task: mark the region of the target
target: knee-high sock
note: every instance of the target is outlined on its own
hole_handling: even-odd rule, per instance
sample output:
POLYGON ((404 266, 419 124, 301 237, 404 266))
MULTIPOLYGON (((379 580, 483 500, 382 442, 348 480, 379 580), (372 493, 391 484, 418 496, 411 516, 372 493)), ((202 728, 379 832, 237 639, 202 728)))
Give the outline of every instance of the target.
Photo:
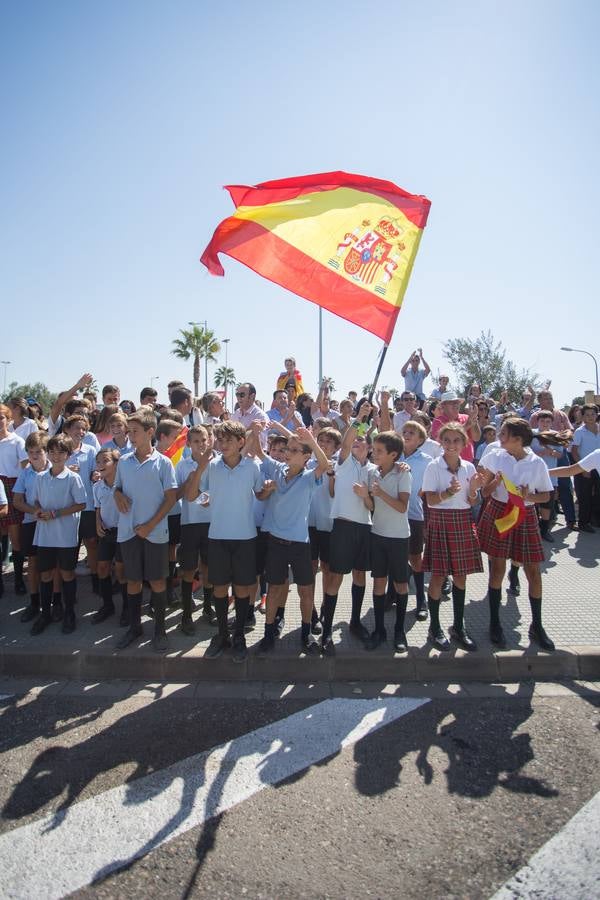
POLYGON ((53 585, 52 581, 47 582, 41 581, 40 586, 41 607, 43 614, 49 616, 51 613, 51 605, 52 601, 53 585))
POLYGON ((532 626, 538 629, 542 627, 542 598, 535 598, 530 595, 529 598, 532 616, 532 626))
POLYGON ((502 593, 500 588, 490 588, 488 590, 488 597, 490 617, 490 627, 497 628, 500 626, 500 613, 501 597, 502 593))
POLYGON ((351 615, 351 624, 360 624, 361 613, 365 592, 365 586, 353 583, 351 587, 352 608, 351 615))
POLYGON ((323 627, 323 638, 331 636, 333 622, 337 601, 337 594, 333 595, 328 593, 324 594, 322 619, 323 627))
POLYGON ((236 637, 243 636, 245 625, 248 615, 250 601, 248 596, 240 598, 236 596, 235 599, 235 627, 234 634, 236 637))
POLYGON ((76 595, 77 583, 75 578, 70 581, 63 581, 63 587, 62 589, 65 607, 66 611, 73 611, 76 599, 76 595))
POLYGON ((408 593, 396 593, 396 617, 395 628, 404 631, 405 616, 408 602, 408 593))
POLYGON ((103 607, 115 609, 112 597, 112 580, 109 574, 107 577, 99 579, 99 585, 102 602, 103 607))
POLYGON ((375 619, 375 631, 381 633, 385 631, 385 606, 386 594, 378 595, 373 594, 373 603, 375 619))
POLYGON ((441 627, 439 617, 440 599, 434 599, 430 596, 428 596, 428 602, 430 617, 430 630, 433 632, 439 631, 441 627))
POLYGON ((166 630, 165 627, 165 616, 167 596, 166 590, 158 592, 152 591, 152 605, 154 609, 154 614, 155 634, 164 634, 166 630))
POLYGON ((454 622, 454 627, 459 630, 462 630, 464 626, 464 611, 466 590, 458 588, 454 583, 452 589, 454 622))
POLYGON ((424 574, 422 571, 418 572, 413 570, 413 578, 415 586, 417 606, 421 607, 424 606, 426 601, 424 586, 424 574))
POLYGON ((143 595, 143 590, 138 593, 134 594, 128 592, 128 606, 130 614, 130 627, 135 628, 141 628, 141 610, 143 595))
POLYGON ((221 637, 228 638, 229 634, 227 623, 228 607, 228 596, 218 598, 213 596, 213 604, 214 606, 218 624, 218 632, 221 637))

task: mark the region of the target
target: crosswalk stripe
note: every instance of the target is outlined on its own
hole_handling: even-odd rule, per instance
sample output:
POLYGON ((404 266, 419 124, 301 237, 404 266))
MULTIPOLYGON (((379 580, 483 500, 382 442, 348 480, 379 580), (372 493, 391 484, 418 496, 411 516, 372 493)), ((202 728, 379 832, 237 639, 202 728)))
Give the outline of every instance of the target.
POLYGON ((527 865, 520 870, 496 892, 490 900, 518 900, 587 900, 600 897, 600 841, 598 835, 598 824, 600 820, 600 791, 558 832, 532 857, 527 865))
POLYGON ((393 698, 372 700, 332 699, 322 702, 128 784, 122 785, 75 804, 65 811, 24 825, 0 836, 0 891, 2 898, 54 900, 94 882, 123 867, 183 833, 332 754, 427 703, 427 699, 393 698))

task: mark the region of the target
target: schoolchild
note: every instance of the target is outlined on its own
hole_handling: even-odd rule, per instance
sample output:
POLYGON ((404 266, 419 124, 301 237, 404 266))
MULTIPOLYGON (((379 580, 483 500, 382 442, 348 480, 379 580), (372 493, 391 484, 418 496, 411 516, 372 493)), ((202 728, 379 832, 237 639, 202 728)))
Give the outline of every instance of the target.
MULTIPOLYGON (((179 601, 174 585, 177 563, 177 551, 181 538, 181 504, 182 490, 179 486, 176 501, 168 515, 169 543, 169 573, 167 581, 167 606, 176 606, 179 601)), ((161 454, 165 455, 183 429, 183 425, 173 420, 161 418, 156 431, 156 447, 161 454)))
MULTIPOLYGON (((576 474, 574 482, 578 503, 578 526, 580 531, 593 533, 594 529, 591 523, 594 503, 598 506, 598 496, 600 492, 600 481, 596 471, 588 472, 584 471, 576 474)), ((571 452, 573 460, 577 462, 600 447, 600 430, 598 424, 598 407, 594 404, 584 404, 581 409, 582 417, 582 424, 574 431, 571 452)))
POLYGON ((40 589, 41 611, 31 630, 32 635, 40 635, 52 621, 52 599, 54 570, 58 567, 62 580, 62 589, 65 609, 62 624, 63 633, 72 633, 76 626, 75 612, 76 592, 75 568, 77 563, 79 522, 80 513, 86 507, 86 491, 79 474, 67 468, 67 461, 73 451, 73 443, 69 437, 61 434, 48 439, 47 451, 51 467, 35 477, 31 503, 24 504, 26 511, 36 515, 37 521, 34 538, 34 543, 37 548, 37 564, 41 579, 40 589))
POLYGON ((9 425, 9 430, 19 434, 25 441, 29 434, 38 430, 38 426, 30 411, 27 401, 24 397, 16 397, 7 401, 13 416, 12 421, 9 425))
POLYGON ((81 415, 72 415, 65 419, 63 425, 63 432, 72 440, 73 450, 67 462, 68 468, 79 474, 86 490, 87 501, 85 510, 81 515, 79 523, 79 541, 84 544, 87 552, 87 564, 89 568, 92 580, 92 588, 94 593, 99 593, 99 588, 97 572, 97 539, 95 505, 93 489, 94 482, 97 478, 96 471, 96 453, 92 447, 83 443, 83 438, 87 431, 87 419, 81 415))
POLYGON ((231 645, 227 621, 228 605, 228 589, 232 586, 235 599, 235 621, 233 643, 233 661, 242 663, 247 654, 244 632, 250 601, 250 594, 256 584, 256 528, 254 523, 253 506, 254 496, 262 496, 263 480, 258 461, 243 455, 246 442, 246 428, 241 422, 225 421, 215 428, 221 455, 215 458, 208 447, 198 464, 202 471, 200 485, 192 490, 186 490, 186 498, 193 503, 201 493, 208 493, 211 510, 208 552, 208 577, 213 586, 213 600, 218 623, 218 634, 213 637, 205 653, 205 658, 216 658, 231 645))
POLYGON ((564 478, 574 476, 586 472, 588 473, 593 472, 600 473, 600 449, 595 449, 586 455, 573 465, 551 469, 548 473, 551 477, 564 478))
POLYGON ((21 622, 26 623, 36 618, 40 611, 40 580, 36 562, 37 548, 34 543, 34 538, 37 519, 35 513, 24 511, 24 504, 33 505, 35 481, 39 473, 46 471, 49 466, 46 450, 48 436, 39 431, 35 431, 26 438, 25 445, 29 461, 29 465, 21 471, 14 486, 13 494, 14 506, 25 514, 20 533, 22 556, 28 560, 27 575, 29 586, 30 602, 20 617, 21 622))
POLYGON ((96 456, 96 465, 100 478, 93 486, 97 535, 98 539, 98 557, 97 568, 102 605, 92 618, 93 624, 100 624, 115 613, 111 570, 114 562, 116 577, 121 589, 122 605, 120 625, 125 626, 129 624, 127 608, 127 589, 120 549, 117 539, 119 512, 117 508, 113 491, 118 463, 120 456, 118 449, 108 449, 105 445, 96 456))
POLYGON ((428 617, 427 604, 424 585, 424 573, 422 565, 425 531, 423 501, 421 495, 424 473, 432 458, 421 450, 428 436, 425 429, 418 421, 408 420, 402 428, 402 436, 404 443, 404 453, 401 458, 410 468, 412 478, 408 512, 410 532, 409 545, 409 565, 415 587, 416 599, 416 618, 424 622, 428 617))
POLYGON ((203 595, 203 617, 212 625, 214 620, 211 603, 212 595, 212 586, 208 579, 208 535, 211 512, 210 504, 207 497, 198 490, 202 471, 199 467, 205 453, 212 450, 212 440, 204 426, 194 425, 187 433, 187 443, 192 454, 188 457, 181 459, 175 468, 178 491, 182 491, 181 514, 181 545, 180 549, 182 574, 181 590, 183 611, 180 628, 183 633, 191 636, 196 632, 192 618, 193 604, 193 583, 195 574, 199 567, 202 573, 203 595), (189 487, 189 494, 196 495, 194 500, 189 500, 186 495, 189 487))
MULTIPOLYGON (((326 582, 329 571, 329 554, 330 538, 333 525, 333 518, 331 514, 333 495, 332 480, 334 476, 335 461, 341 442, 341 433, 334 427, 324 427, 318 431, 316 438, 317 444, 323 451, 330 463, 323 479, 312 493, 309 516, 309 533, 313 572, 316 580, 317 573, 320 568, 322 574, 323 588, 323 595, 326 591, 326 582)), ((312 624, 313 634, 317 634, 321 632, 318 615, 314 606, 314 595, 313 602, 312 624)))
POLYGON ((487 454, 482 462, 480 471, 484 480, 483 495, 490 498, 484 509, 478 525, 481 548, 490 557, 490 573, 488 595, 490 614, 490 641, 500 647, 505 646, 505 639, 500 620, 501 588, 507 559, 522 564, 529 586, 529 598, 532 616, 529 637, 545 650, 554 650, 554 644, 542 626, 542 587, 540 563, 545 560, 535 505, 547 502, 553 489, 549 471, 542 460, 531 451, 533 433, 528 421, 511 416, 503 421, 499 434, 501 449, 487 454), (495 526, 495 521, 504 515, 508 494, 502 479, 502 474, 520 490, 525 504, 525 515, 515 527, 501 535, 495 526))
POLYGON ((312 565, 308 526, 309 511, 313 494, 319 488, 321 477, 331 464, 324 449, 305 427, 298 426, 288 439, 285 454, 286 462, 263 458, 263 470, 267 478, 264 490, 269 493, 262 529, 269 533, 266 568, 268 587, 266 606, 265 634, 259 645, 258 654, 265 655, 274 649, 277 628, 275 620, 278 609, 283 606, 288 587, 289 566, 300 597, 301 619, 301 643, 304 650, 309 653, 318 647, 311 633, 314 594, 314 574, 312 565), (306 466, 314 453, 316 466, 306 466))
POLYGON ((407 513, 412 481, 410 470, 398 469, 397 465, 404 451, 403 439, 393 431, 382 431, 373 439, 372 460, 377 469, 369 473, 369 482, 356 485, 355 490, 372 514, 372 525, 370 551, 373 582, 373 602, 375 621, 375 629, 365 643, 366 650, 374 650, 388 639, 384 623, 386 584, 391 579, 396 595, 396 619, 394 633, 394 648, 396 652, 406 652, 408 646, 404 627, 408 596, 408 555, 410 531, 407 513))
MULTIPOLYGON (((534 437, 531 444, 531 450, 540 457, 548 469, 553 468, 562 457, 564 448, 556 443, 552 443, 551 436, 547 434, 553 428, 553 416, 551 411, 541 410, 538 414, 537 423, 538 433, 534 432, 534 437)), ((559 481, 551 478, 553 489, 547 502, 538 504, 539 525, 542 539, 550 543, 555 542, 550 532, 552 522, 552 514, 554 510, 556 488, 559 481)))
POLYGON ((428 507, 428 512, 423 569, 431 572, 428 593, 430 620, 428 639, 437 650, 450 650, 450 644, 440 624, 439 614, 442 585, 447 575, 452 575, 453 623, 450 629, 450 637, 465 649, 471 651, 476 649, 475 641, 469 635, 464 624, 466 579, 469 574, 483 571, 480 549, 471 509, 477 502, 481 479, 472 463, 460 457, 469 440, 464 428, 457 422, 443 424, 438 435, 444 453, 429 464, 424 474, 422 488, 428 507))
POLYGON ((361 621, 361 615, 366 583, 366 572, 370 567, 371 515, 360 496, 354 490, 354 485, 361 484, 368 486, 370 473, 376 471, 376 466, 367 459, 371 448, 371 437, 361 432, 361 423, 365 421, 371 411, 371 406, 366 400, 358 410, 356 418, 346 430, 335 465, 335 477, 331 481, 334 493, 331 510, 333 521, 329 551, 329 572, 327 577, 323 602, 321 647, 325 655, 333 655, 332 627, 339 591, 345 574, 352 572, 351 598, 352 604, 349 628, 351 634, 363 641, 369 637, 369 632, 361 621))
MULTIPOLYGON (((266 614, 267 581, 266 574, 266 565, 269 533, 264 530, 264 518, 266 507, 266 502, 256 500, 255 505, 255 523, 257 527, 257 594, 259 598, 259 610, 262 614, 266 614)), ((271 434, 268 440, 268 457, 278 462, 286 463, 286 449, 289 437, 291 433, 286 430, 287 434, 271 434)), ((278 632, 282 634, 284 627, 285 604, 277 609, 276 622, 278 632)), ((264 470, 261 463, 261 470, 266 477, 264 470)))
POLYGON ((118 450, 120 455, 132 452, 133 448, 128 438, 127 417, 123 412, 117 412, 112 415, 109 420, 108 425, 111 437, 104 445, 102 449, 114 449, 118 450))
POLYGON ((14 571, 14 588, 16 594, 26 594, 27 590, 23 577, 23 556, 20 544, 20 530, 23 519, 23 513, 14 506, 12 492, 17 479, 21 471, 27 464, 27 453, 25 449, 25 441, 17 434, 9 431, 9 426, 12 419, 12 413, 8 405, 0 404, 0 479, 3 483, 7 498, 8 512, 0 521, 0 531, 4 536, 7 532, 11 542, 14 571))
POLYGON ((152 594, 151 600, 154 611, 154 628, 153 647, 158 653, 168 648, 165 626, 166 584, 169 568, 168 529, 167 516, 176 499, 177 487, 174 470, 170 460, 153 448, 152 443, 156 429, 156 417, 151 407, 141 407, 128 419, 129 437, 135 451, 120 458, 117 468, 114 493, 119 515, 117 539, 120 546, 128 588, 129 629, 116 646, 120 649, 126 648, 142 635, 141 613, 143 581, 149 581, 152 594))

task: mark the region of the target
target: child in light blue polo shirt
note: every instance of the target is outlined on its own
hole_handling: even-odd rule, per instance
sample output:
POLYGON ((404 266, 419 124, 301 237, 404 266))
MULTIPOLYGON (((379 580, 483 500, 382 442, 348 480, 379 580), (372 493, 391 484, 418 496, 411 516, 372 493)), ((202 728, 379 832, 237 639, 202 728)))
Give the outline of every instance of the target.
POLYGON ((40 601, 39 574, 37 566, 37 552, 34 544, 34 540, 37 518, 35 514, 24 509, 24 504, 32 506, 34 499, 35 481, 39 473, 46 471, 50 466, 46 452, 48 437, 40 431, 36 431, 27 436, 25 444, 29 460, 29 465, 21 471, 13 488, 13 500, 16 509, 24 512, 24 518, 20 528, 21 551, 28 562, 27 576, 30 594, 30 604, 23 612, 20 618, 21 622, 26 623, 36 618, 40 611, 40 601))
POLYGON ((86 491, 86 507, 80 518, 79 539, 85 546, 87 553, 87 562, 92 578, 92 588, 94 593, 99 593, 99 589, 97 573, 97 540, 95 516, 95 507, 93 491, 94 474, 96 469, 96 452, 92 446, 82 442, 87 432, 88 423, 84 415, 73 415, 64 420, 63 431, 73 441, 73 451, 67 461, 67 467, 79 474, 86 491))
POLYGON ((130 628, 116 646, 122 650, 142 636, 141 613, 143 580, 150 582, 155 624, 153 647, 158 653, 168 648, 165 626, 166 582, 168 571, 168 534, 167 515, 176 499, 177 487, 174 470, 170 460, 153 448, 152 442, 156 429, 156 416, 150 408, 143 407, 128 418, 129 437, 135 452, 120 458, 117 468, 114 493, 119 515, 117 541, 120 545, 128 587, 128 604, 130 615, 130 628))

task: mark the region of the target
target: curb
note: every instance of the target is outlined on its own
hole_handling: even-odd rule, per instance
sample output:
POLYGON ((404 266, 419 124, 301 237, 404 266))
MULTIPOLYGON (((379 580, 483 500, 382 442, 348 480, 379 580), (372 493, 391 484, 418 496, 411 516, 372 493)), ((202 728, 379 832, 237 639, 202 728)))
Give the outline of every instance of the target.
POLYGON ((345 653, 329 658, 280 652, 261 660, 251 650, 245 662, 235 665, 228 654, 207 661, 201 651, 176 652, 158 655, 143 648, 125 653, 112 651, 62 650, 34 652, 30 649, 4 647, 0 649, 0 675, 12 676, 67 678, 93 682, 120 679, 181 683, 202 682, 241 682, 246 681, 306 683, 360 681, 407 682, 516 682, 526 679, 549 681, 560 679, 600 680, 600 647, 582 646, 559 648, 552 654, 533 650, 479 651, 473 653, 457 650, 446 653, 425 649, 409 649, 408 654, 392 656, 384 650, 371 653, 345 653))

